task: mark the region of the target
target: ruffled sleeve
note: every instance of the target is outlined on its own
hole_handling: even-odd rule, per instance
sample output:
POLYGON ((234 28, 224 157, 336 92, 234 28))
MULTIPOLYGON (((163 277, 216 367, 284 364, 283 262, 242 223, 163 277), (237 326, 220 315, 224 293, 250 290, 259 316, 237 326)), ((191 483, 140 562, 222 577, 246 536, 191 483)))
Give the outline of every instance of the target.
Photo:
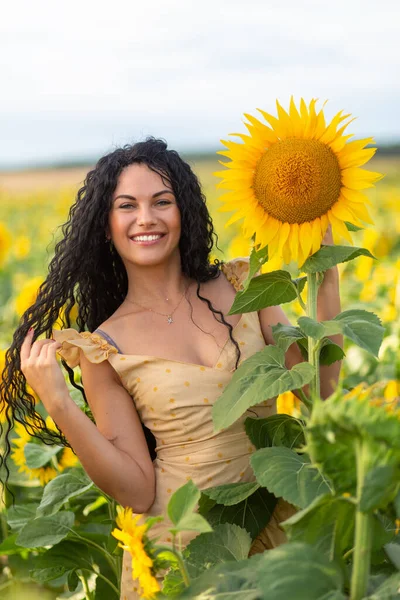
POLYGON ((100 363, 106 360, 113 354, 118 354, 118 350, 98 334, 87 332, 80 333, 71 328, 61 330, 53 330, 53 335, 54 339, 63 345, 57 351, 58 355, 65 360, 68 365, 73 368, 80 364, 80 351, 81 349, 90 362, 95 363, 100 363))
POLYGON ((247 257, 245 258, 236 258, 222 265, 221 269, 230 283, 231 283, 237 292, 243 289, 243 285, 248 276, 249 270, 249 258, 247 257))

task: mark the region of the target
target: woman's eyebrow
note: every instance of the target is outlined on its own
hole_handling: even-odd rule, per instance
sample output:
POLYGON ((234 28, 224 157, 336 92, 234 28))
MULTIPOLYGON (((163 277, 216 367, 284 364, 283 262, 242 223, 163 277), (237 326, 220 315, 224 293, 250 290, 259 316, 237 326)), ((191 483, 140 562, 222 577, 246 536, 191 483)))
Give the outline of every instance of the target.
MULTIPOLYGON (((166 193, 168 193, 173 194, 172 190, 165 189, 163 190, 162 190, 153 194, 152 198, 155 198, 166 193)), ((126 194, 120 194, 114 199, 114 203, 118 198, 123 198, 133 200, 135 201, 136 199, 134 196, 126 194)))

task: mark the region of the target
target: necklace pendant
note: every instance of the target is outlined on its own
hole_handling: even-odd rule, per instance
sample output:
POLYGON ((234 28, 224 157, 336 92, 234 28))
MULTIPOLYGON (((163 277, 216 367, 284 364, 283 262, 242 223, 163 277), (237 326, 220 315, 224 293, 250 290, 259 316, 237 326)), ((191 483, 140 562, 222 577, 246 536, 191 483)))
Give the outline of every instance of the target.
POLYGON ((167 320, 168 324, 172 324, 173 322, 173 320, 172 315, 168 315, 167 318, 167 320))

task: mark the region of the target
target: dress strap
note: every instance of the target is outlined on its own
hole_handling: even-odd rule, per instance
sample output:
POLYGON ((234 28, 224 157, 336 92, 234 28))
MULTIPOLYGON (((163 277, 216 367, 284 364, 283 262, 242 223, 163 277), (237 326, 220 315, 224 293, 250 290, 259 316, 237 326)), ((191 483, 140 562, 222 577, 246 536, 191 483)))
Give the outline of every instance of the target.
POLYGON ((122 352, 119 347, 116 343, 107 333, 102 330, 98 328, 93 333, 101 334, 102 338, 103 337, 112 345, 118 350, 118 353, 122 354, 122 352))

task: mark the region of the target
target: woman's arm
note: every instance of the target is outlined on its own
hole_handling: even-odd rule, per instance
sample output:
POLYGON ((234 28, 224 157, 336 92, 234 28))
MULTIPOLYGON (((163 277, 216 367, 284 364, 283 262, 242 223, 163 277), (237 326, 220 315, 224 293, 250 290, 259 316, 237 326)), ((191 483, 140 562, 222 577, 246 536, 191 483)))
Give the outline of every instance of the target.
POLYGON ((115 372, 107 361, 94 365, 81 355, 81 366, 87 399, 95 417, 97 426, 79 409, 70 396, 62 371, 56 359, 56 350, 62 345, 51 340, 38 340, 32 346, 32 332, 27 335, 21 349, 21 369, 28 382, 40 398, 46 409, 65 436, 80 460, 85 470, 97 486, 124 506, 130 506, 138 513, 146 512, 154 501, 155 487, 154 470, 141 424, 131 397, 120 383, 115 372))

